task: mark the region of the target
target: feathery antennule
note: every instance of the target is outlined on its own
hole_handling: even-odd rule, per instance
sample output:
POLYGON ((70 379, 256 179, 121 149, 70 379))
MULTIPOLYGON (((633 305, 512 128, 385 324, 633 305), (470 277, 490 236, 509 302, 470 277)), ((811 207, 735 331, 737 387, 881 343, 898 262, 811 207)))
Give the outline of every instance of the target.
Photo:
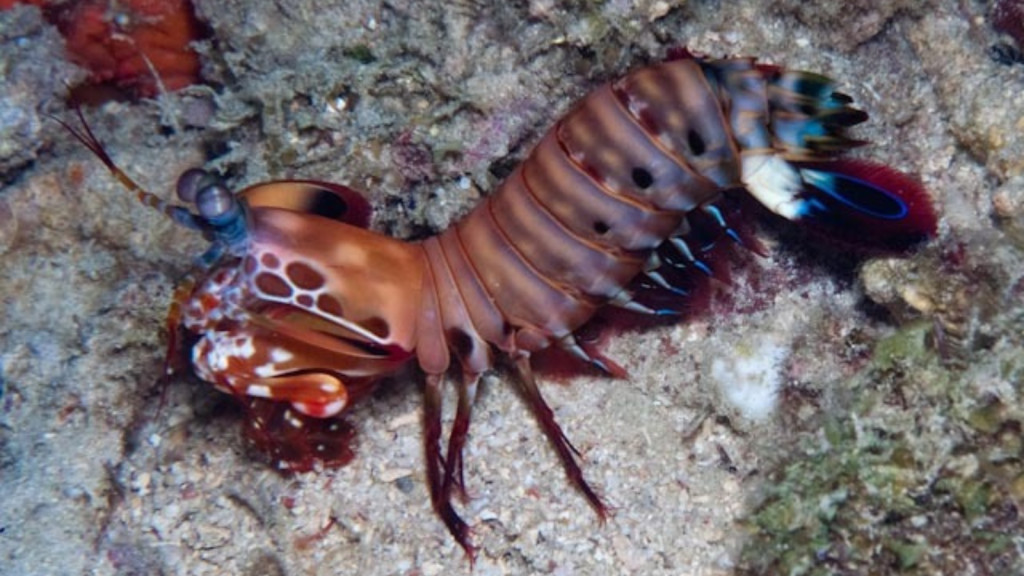
POLYGON ((138 202, 163 214, 177 223, 190 229, 203 230, 204 228, 194 215, 184 208, 167 203, 155 195, 147 191, 117 166, 93 132, 85 119, 81 109, 76 106, 75 111, 82 128, 76 128, 63 120, 54 116, 51 117, 62 126, 87 148, 101 161, 124 188, 134 193, 138 202))

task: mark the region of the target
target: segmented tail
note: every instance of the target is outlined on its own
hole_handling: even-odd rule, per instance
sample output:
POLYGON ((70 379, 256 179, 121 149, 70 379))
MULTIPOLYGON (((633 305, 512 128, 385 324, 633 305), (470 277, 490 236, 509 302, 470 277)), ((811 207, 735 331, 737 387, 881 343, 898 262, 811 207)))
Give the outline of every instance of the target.
POLYGON ((926 190, 914 178, 881 164, 858 160, 835 160, 837 155, 867 142, 846 136, 845 130, 867 120, 868 114, 852 106, 851 97, 834 89, 834 84, 829 78, 817 74, 762 65, 758 68, 767 80, 770 123, 775 153, 751 154, 743 158, 743 178, 749 193, 775 213, 804 225, 816 232, 845 245, 868 250, 899 251, 934 235, 937 227, 937 217, 926 190))

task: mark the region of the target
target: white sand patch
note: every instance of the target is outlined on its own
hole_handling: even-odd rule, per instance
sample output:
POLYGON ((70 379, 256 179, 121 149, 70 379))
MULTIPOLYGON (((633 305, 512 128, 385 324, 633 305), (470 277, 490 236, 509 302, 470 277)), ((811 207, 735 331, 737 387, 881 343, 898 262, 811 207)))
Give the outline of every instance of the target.
POLYGON ((781 344, 773 337, 760 336, 713 361, 710 372, 721 391, 722 398, 737 409, 744 417, 754 421, 764 420, 774 412, 778 403, 778 393, 783 383, 781 365, 789 352, 789 347, 781 344))

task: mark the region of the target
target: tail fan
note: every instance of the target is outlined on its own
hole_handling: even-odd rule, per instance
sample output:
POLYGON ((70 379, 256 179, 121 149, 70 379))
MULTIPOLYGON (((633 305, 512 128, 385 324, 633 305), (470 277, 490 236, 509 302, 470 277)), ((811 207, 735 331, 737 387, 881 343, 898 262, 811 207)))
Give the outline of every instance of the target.
POLYGON ((903 250, 936 234, 937 217, 928 194, 922 185, 912 177, 883 165, 857 160, 841 160, 793 165, 803 182, 799 192, 795 197, 796 209, 792 219, 806 225, 809 229, 845 244, 869 250, 896 251, 903 250))

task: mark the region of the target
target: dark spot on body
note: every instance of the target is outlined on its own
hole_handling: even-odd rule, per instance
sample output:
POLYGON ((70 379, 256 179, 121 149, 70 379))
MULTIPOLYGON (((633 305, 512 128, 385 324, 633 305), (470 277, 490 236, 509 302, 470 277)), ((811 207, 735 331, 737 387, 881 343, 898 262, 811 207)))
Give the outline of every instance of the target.
POLYGON ((634 167, 631 174, 633 182, 639 189, 648 189, 654 182, 654 177, 647 169, 640 167, 634 167))
POLYGON ((610 231, 610 226, 606 223, 602 221, 598 221, 593 224, 593 228, 596 233, 600 235, 603 235, 610 231))
POLYGON ((389 336, 390 332, 389 324, 383 318, 377 317, 371 317, 361 323, 364 328, 382 339, 385 339, 389 336))
POLYGON ((316 290, 324 286, 325 280, 321 274, 306 264, 301 262, 291 262, 286 267, 285 271, 289 279, 298 287, 305 290, 316 290))
POLYGON ((454 350, 457 357, 461 359, 467 358, 471 356, 474 349, 473 339, 462 329, 454 328, 449 331, 447 338, 449 343, 454 350))
POLYGON ((691 151, 694 156, 700 156, 706 152, 706 145, 702 136, 696 130, 690 130, 687 135, 687 143, 691 151))
POLYGON ((334 220, 343 220, 343 218, 349 210, 348 204, 340 197, 336 194, 330 191, 321 189, 316 189, 309 202, 308 212, 334 220))
POLYGON ((261 256, 260 261, 263 266, 270 269, 277 269, 280 265, 280 261, 274 254, 266 253, 261 256))
POLYGON ((270 296, 282 298, 289 298, 292 294, 292 289, 285 281, 275 274, 265 273, 260 273, 255 280, 255 285, 261 292, 270 296))
POLYGON ((343 318, 343 310, 339 301, 334 297, 328 294, 321 294, 317 300, 317 307, 325 313, 339 318, 343 318))

